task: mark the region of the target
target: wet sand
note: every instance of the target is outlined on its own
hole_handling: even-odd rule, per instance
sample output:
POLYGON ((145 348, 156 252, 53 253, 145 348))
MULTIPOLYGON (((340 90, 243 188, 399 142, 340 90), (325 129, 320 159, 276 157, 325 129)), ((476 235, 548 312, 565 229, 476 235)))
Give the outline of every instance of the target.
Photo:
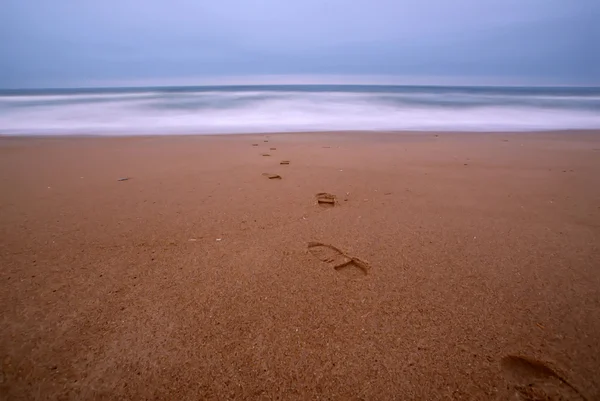
POLYGON ((560 132, 552 133, 335 133, 123 138, 0 138, 0 300, 2 307, 0 335, 0 398, 13 400, 59 399, 64 400, 332 399, 465 400, 510 399, 518 393, 525 399, 600 399, 600 132, 560 132), (317 203, 318 193, 334 195, 327 202, 317 203))

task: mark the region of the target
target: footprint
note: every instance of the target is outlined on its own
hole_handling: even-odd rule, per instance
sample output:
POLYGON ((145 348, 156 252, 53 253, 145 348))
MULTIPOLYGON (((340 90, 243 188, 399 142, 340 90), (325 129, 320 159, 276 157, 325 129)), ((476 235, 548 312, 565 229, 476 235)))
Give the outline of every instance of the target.
POLYGON ((252 146, 258 146, 258 144, 252 144, 252 146))
POLYGON ((332 194, 326 193, 322 192, 324 193, 318 193, 316 194, 317 204, 321 206, 327 207, 331 207, 335 206, 336 202, 336 196, 332 194))
POLYGON ((282 179, 282 177, 281 176, 277 174, 267 173, 263 173, 262 175, 267 177, 269 179, 282 179))
POLYGON ((276 150, 276 148, 275 147, 271 147, 270 150, 276 150))
POLYGON ((366 262, 361 260, 358 258, 350 256, 338 248, 334 246, 318 242, 308 242, 308 249, 310 253, 321 261, 326 263, 337 271, 350 276, 360 277, 368 274, 370 267, 366 262))
POLYGON ((290 161, 286 160, 284 160, 280 162, 280 165, 289 165, 290 163, 290 161))
POLYGON ((586 398, 566 379, 561 375, 541 361, 525 357, 515 356, 509 355, 501 359, 501 367, 505 376, 511 383, 511 400, 528 401, 586 401, 586 398))
POLYGON ((266 157, 271 156, 271 155, 267 153, 263 153, 265 154, 262 154, 262 156, 266 157))

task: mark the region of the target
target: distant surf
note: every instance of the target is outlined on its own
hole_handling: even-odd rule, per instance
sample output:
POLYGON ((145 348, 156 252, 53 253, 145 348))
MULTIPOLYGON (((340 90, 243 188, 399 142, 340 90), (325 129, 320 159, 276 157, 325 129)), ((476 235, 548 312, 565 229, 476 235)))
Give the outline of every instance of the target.
POLYGON ((354 130, 478 131, 520 131, 600 128, 600 88, 450 87, 414 86, 289 85, 273 86, 235 86, 120 88, 33 90, 0 90, 0 134, 9 135, 78 134, 112 135, 241 133, 264 132, 354 130))

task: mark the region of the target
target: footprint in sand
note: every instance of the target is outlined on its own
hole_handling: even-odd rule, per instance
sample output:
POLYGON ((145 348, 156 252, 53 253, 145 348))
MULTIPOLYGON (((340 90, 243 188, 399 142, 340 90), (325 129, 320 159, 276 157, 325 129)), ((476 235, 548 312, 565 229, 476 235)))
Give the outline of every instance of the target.
POLYGON ((284 160, 280 162, 280 165, 289 165, 290 163, 290 161, 286 160, 284 160))
POLYGON ((276 150, 276 148, 275 147, 271 147, 270 150, 276 150))
POLYGON ((502 358, 500 365, 505 376, 510 382, 510 400, 529 401, 585 401, 587 400, 567 379, 543 362, 530 358, 510 355, 502 358))
POLYGON ((332 207, 336 205, 336 196, 332 194, 323 192, 321 193, 317 193, 316 196, 317 203, 319 206, 328 207, 332 207))
POLYGON ((258 144, 252 144, 252 146, 258 146, 258 144))
POLYGON ((282 179, 282 177, 281 176, 277 174, 267 173, 263 173, 262 175, 267 177, 269 179, 282 179))
POLYGON ((318 242, 308 242, 308 249, 311 254, 337 271, 350 276, 360 277, 368 274, 370 267, 366 262, 351 256, 334 246, 318 242))
POLYGON ((270 154, 266 153, 262 154, 260 154, 264 157, 272 156, 270 154))

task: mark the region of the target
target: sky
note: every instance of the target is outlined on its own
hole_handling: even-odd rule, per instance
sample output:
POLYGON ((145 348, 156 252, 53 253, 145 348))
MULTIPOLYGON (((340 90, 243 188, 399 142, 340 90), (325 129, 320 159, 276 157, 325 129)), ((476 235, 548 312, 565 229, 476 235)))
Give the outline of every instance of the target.
POLYGON ((592 0, 100 0, 0 0, 0 88, 248 83, 376 83, 511 85, 600 85, 600 1, 592 0))

